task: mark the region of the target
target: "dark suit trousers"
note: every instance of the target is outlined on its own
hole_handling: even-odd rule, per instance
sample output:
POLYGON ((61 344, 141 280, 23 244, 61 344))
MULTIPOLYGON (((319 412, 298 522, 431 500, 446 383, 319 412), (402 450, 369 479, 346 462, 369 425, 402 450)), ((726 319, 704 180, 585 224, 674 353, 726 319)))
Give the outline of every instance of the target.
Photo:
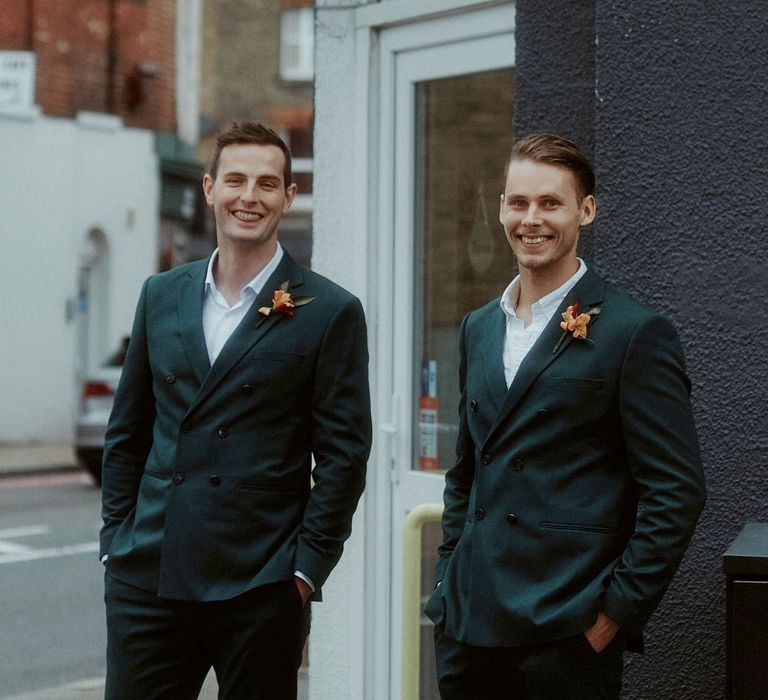
POLYGON ((122 583, 107 574, 105 578, 105 598, 107 614, 107 676, 105 700, 195 700, 210 668, 214 667, 219 685, 219 697, 228 700, 295 700, 297 692, 297 672, 300 664, 303 645, 309 630, 309 607, 302 609, 300 596, 293 581, 283 581, 257 588, 230 600, 207 602, 172 601, 159 598, 152 593, 122 583))
POLYGON ((444 634, 442 627, 435 627, 435 645, 439 691, 442 700, 620 700, 624 636, 621 632, 599 655, 595 652, 583 634, 545 644, 522 647, 477 647, 463 644, 444 634))

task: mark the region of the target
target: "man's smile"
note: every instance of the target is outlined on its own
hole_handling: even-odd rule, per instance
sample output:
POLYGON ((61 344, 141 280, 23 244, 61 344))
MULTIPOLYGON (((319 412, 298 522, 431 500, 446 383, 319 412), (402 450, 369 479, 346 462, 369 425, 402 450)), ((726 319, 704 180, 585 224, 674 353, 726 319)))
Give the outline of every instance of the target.
POLYGON ((520 240, 527 245, 533 245, 545 242, 545 241, 550 240, 551 237, 542 235, 535 236, 519 235, 520 240))
POLYGON ((245 211, 241 210, 236 210, 230 213, 234 216, 240 220, 248 222, 260 220, 264 215, 256 212, 245 211))

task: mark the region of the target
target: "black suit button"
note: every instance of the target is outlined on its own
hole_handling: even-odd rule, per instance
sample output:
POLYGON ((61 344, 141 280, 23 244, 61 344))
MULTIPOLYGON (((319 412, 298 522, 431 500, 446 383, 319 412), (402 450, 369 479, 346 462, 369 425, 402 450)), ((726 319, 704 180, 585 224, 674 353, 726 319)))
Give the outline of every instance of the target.
POLYGON ((515 458, 513 461, 513 467, 515 471, 520 471, 523 469, 524 465, 524 460, 520 458, 515 458))
POLYGON ((170 384, 175 383, 176 379, 175 375, 172 373, 168 373, 165 377, 165 381, 170 384))
POLYGON ((209 480, 210 480, 211 485, 215 486, 219 486, 221 483, 221 478, 217 475, 212 475, 209 480))
POLYGON ((217 433, 218 437, 222 439, 223 439, 229 436, 229 430, 225 427, 223 426, 218 428, 217 433))
POLYGON ((507 514, 506 519, 507 523, 511 525, 516 525, 518 520, 517 516, 513 514, 507 514))
POLYGON ((546 409, 540 409, 537 413, 537 418, 539 421, 543 421, 547 419, 549 415, 549 411, 546 409))
POLYGON ((477 412, 479 407, 477 402, 474 400, 472 400, 470 404, 471 411, 473 412, 477 412))
POLYGON ((479 508, 475 510, 475 516, 477 520, 482 520, 485 516, 485 512, 483 509, 479 508))
POLYGON ((488 453, 484 453, 481 458, 481 462, 483 465, 487 465, 491 463, 492 459, 491 455, 488 453))
POLYGON ((179 485, 183 483, 184 479, 183 475, 181 474, 175 474, 173 478, 173 482, 175 485, 179 485))
POLYGON ((189 433, 192 429, 190 423, 189 423, 185 421, 181 423, 181 431, 184 433, 189 433))
POLYGON ((250 395, 253 393, 253 389, 252 385, 248 384, 246 384, 241 387, 241 392, 246 395, 250 395))

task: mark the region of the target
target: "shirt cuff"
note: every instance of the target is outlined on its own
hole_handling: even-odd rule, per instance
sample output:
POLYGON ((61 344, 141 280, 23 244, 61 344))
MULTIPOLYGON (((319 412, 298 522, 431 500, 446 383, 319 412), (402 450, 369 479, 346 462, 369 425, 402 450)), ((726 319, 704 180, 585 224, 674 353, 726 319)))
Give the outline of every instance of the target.
POLYGON ((308 576, 307 576, 298 570, 294 571, 294 575, 304 581, 310 588, 314 593, 316 589, 314 584, 308 576))

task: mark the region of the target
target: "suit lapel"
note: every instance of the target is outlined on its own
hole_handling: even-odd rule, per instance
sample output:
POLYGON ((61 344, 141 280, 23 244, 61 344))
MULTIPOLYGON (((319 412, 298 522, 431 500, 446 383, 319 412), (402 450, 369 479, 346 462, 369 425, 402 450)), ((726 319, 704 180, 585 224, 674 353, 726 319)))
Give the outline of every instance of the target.
POLYGON ((501 407, 505 397, 506 389, 506 381, 504 373, 503 356, 504 339, 506 330, 506 317, 500 307, 487 317, 483 336, 487 341, 484 348, 484 368, 489 395, 494 403, 494 407, 498 411, 501 407))
MULTIPOLYGON (((489 438, 515 408, 533 383, 548 366, 563 353, 565 349, 574 339, 569 335, 559 342, 564 333, 560 325, 562 314, 568 306, 578 301, 581 310, 586 311, 602 302, 605 284, 595 273, 588 269, 584 275, 567 295, 564 301, 545 327, 539 338, 523 360, 504 398, 498 415, 488 435, 489 438)), ((598 321, 599 316, 594 316, 589 327, 598 321)))
POLYGON ((182 340, 190 363, 198 382, 202 384, 210 368, 202 322, 202 316, 205 276, 207 270, 208 260, 202 260, 189 270, 188 276, 179 287, 178 316, 182 340))
POLYGON ((276 324, 284 320, 281 314, 272 314, 266 317, 257 310, 265 306, 270 307, 275 290, 287 279, 290 283, 289 290, 292 294, 303 285, 303 271, 284 250, 283 258, 273 274, 269 277, 244 318, 227 341, 206 376, 200 389, 188 409, 187 414, 191 413, 198 404, 207 397, 226 376, 235 364, 259 342, 276 324))

